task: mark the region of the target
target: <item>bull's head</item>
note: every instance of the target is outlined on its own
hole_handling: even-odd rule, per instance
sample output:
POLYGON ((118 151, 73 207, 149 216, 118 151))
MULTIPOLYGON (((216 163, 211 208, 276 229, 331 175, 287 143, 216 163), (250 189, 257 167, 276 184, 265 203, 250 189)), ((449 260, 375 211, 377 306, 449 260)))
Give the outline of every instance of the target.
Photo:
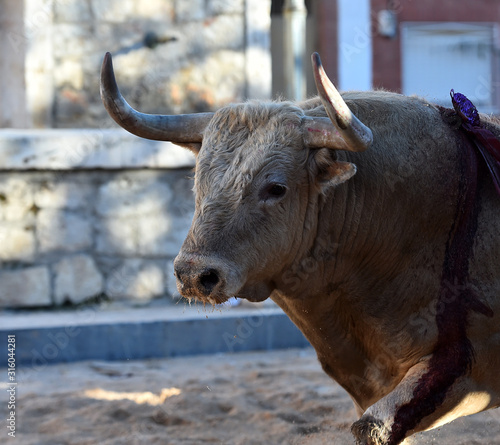
POLYGON ((192 226, 174 265, 179 291, 183 296, 217 304, 237 295, 256 302, 268 297, 285 269, 297 260, 299 254, 310 247, 310 233, 315 231, 310 222, 311 203, 319 200, 328 188, 344 182, 355 174, 355 165, 337 160, 335 150, 364 151, 372 142, 372 132, 354 116, 324 72, 318 54, 312 57, 317 88, 328 117, 312 110, 308 113, 298 105, 288 102, 252 102, 224 107, 216 112, 173 116, 143 114, 130 107, 120 94, 114 77, 110 53, 104 59, 101 75, 101 93, 106 109, 116 122, 130 132, 144 138, 169 141, 185 146, 197 156, 194 188, 196 204, 192 226))

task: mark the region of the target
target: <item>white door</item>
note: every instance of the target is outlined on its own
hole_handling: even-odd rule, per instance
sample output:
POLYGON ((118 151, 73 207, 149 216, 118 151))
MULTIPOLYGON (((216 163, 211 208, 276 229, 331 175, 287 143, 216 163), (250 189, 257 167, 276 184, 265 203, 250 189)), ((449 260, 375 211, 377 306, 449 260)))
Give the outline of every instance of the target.
POLYGON ((496 62, 495 26, 491 24, 472 24, 448 22, 439 23, 402 23, 402 79, 403 93, 407 95, 414 94, 420 95, 433 102, 450 107, 450 90, 464 94, 483 112, 496 112, 498 89, 496 62))

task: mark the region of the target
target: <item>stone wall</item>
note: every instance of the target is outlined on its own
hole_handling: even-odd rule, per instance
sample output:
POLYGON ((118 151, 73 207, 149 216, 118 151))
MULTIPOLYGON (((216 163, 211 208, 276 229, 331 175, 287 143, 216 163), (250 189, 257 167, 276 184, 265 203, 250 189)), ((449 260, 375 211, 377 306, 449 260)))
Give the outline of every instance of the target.
POLYGON ((189 187, 190 171, 182 170, 163 171, 123 170, 112 172, 68 172, 0 174, 0 257, 2 264, 0 275, 0 305, 17 307, 61 304, 66 302, 79 303, 91 297, 103 294, 113 299, 147 300, 170 293, 167 274, 171 261, 176 255, 189 226, 192 213, 191 198, 185 194, 189 187))
POLYGON ((58 39, 53 42, 54 70, 54 127, 95 126, 104 116, 98 93, 97 74, 104 50, 114 54, 115 68, 125 96, 136 106, 146 112, 160 112, 177 113, 187 111, 203 111, 216 108, 230 101, 241 100, 245 95, 244 46, 244 2, 240 0, 231 2, 209 1, 174 1, 96 0, 87 2, 77 1, 55 2, 53 26, 58 39), (152 42, 145 42, 149 35, 152 42))
POLYGON ((146 112, 176 113, 212 110, 232 101, 241 101, 248 97, 256 98, 271 97, 270 22, 270 0, 39 0, 0 0, 0 19, 3 54, 9 55, 0 61, 0 73, 17 73, 14 81, 10 76, 0 77, 3 92, 11 87, 9 95, 0 100, 0 126, 45 128, 98 127, 105 116, 100 100, 98 74, 104 53, 109 50, 114 56, 117 77, 125 95, 133 105, 146 112), (24 104, 24 115, 17 109, 14 116, 5 106, 14 102, 19 109, 24 104), (20 80, 24 71, 25 84, 20 80))
POLYGON ((104 53, 109 50, 113 55, 116 76, 123 94, 134 107, 148 113, 184 113, 213 110, 228 103, 248 98, 267 99, 271 97, 270 0, 0 0, 0 44, 3 56, 0 62, 0 142, 0 307, 17 308, 77 304, 97 296, 140 303, 176 294, 171 266, 190 225, 193 208, 191 176, 194 160, 188 151, 168 143, 148 141, 128 135, 107 116, 99 96, 99 73, 104 53))
MULTIPOLYGON (((122 131, 59 131, 33 133, 29 139, 24 132, 12 132, 0 140, 0 149, 24 146, 25 156, 31 149, 32 157, 25 160, 25 170, 0 171, 0 307, 31 307, 57 305, 69 303, 77 304, 96 296, 141 303, 160 297, 171 297, 175 292, 172 264, 190 225, 194 206, 191 192, 193 159, 188 151, 171 144, 140 140, 122 131), (77 154, 73 150, 65 151, 63 147, 75 149, 75 141, 86 141, 77 154), (92 166, 97 162, 108 167, 104 170, 97 170, 92 166), (72 169, 56 168, 66 163, 71 163, 72 169), (50 147, 52 151, 44 151, 44 145, 50 147), (126 155, 132 150, 136 156, 126 155), (29 167, 38 166, 38 171, 29 167)), ((16 166, 19 160, 10 156, 10 167, 16 166)))

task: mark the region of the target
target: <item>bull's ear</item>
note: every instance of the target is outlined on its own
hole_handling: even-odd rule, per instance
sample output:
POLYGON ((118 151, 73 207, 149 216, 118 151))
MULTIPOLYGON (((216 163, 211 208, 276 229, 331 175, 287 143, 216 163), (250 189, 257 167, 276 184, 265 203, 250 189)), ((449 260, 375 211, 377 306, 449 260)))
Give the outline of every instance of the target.
POLYGON ((321 182, 325 186, 334 186, 345 182, 355 175, 356 171, 356 165, 352 163, 348 162, 338 161, 334 161, 328 168, 327 172, 325 172, 321 182))
POLYGON ((350 179, 356 172, 356 165, 352 163, 337 160, 335 155, 332 150, 323 149, 316 151, 310 160, 310 169, 316 183, 321 191, 325 191, 327 188, 338 185, 350 179))

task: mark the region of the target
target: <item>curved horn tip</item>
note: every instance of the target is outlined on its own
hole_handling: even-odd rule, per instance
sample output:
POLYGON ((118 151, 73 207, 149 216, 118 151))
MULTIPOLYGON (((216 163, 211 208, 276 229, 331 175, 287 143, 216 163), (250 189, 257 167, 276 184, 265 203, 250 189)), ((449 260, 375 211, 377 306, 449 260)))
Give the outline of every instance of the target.
POLYGON ((112 56, 110 52, 106 52, 103 59, 101 70, 101 74, 103 74, 111 71, 112 73, 113 71, 113 69, 112 56))
POLYGON ((113 68, 112 60, 112 56, 110 52, 106 52, 103 59, 102 66, 102 70, 100 71, 108 70, 113 68))
POLYGON ((106 52, 103 61, 101 68, 100 85, 100 90, 101 96, 104 102, 106 102, 107 97, 120 96, 118 86, 116 82, 112 60, 111 52, 106 52))
POLYGON ((311 59, 314 67, 320 67, 322 64, 320 56, 318 52, 314 52, 311 56, 311 59))

